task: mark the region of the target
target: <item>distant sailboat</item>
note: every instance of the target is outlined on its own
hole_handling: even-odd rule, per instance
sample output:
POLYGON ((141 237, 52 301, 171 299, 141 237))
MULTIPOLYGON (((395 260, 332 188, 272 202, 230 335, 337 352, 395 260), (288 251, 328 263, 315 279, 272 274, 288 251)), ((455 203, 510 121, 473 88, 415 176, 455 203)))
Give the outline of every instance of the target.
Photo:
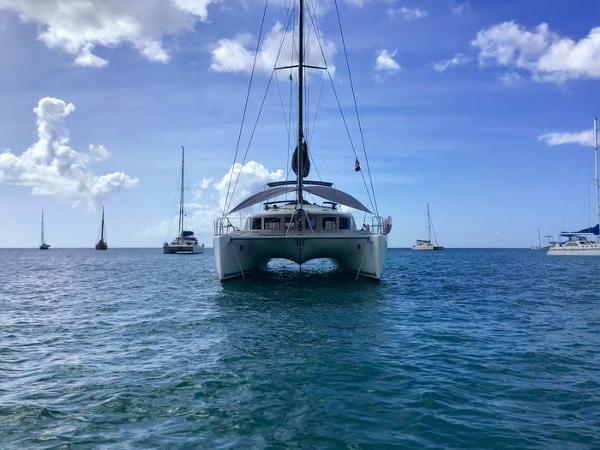
POLYGON ((47 244, 45 241, 44 228, 44 213, 42 210, 41 229, 41 243, 39 247, 40 250, 47 250, 50 248, 50 244, 47 244))
MULTIPOLYGON (((541 234, 540 235, 540 231, 539 227, 537 231, 538 235, 538 245, 536 246, 534 245, 530 247, 532 251, 533 250, 546 250, 551 246, 549 245, 542 245, 541 234)), ((550 236, 545 236, 548 240, 548 237, 552 237, 550 236)))
POLYGON ((95 247, 96 250, 106 250, 109 248, 108 247, 105 236, 105 225, 104 210, 104 206, 102 209, 102 217, 101 224, 100 237, 95 247))
POLYGON ((421 251, 425 251, 442 250, 445 248, 439 245, 431 219, 430 211, 429 207, 429 203, 427 203, 427 210, 428 232, 428 240, 416 240, 415 246, 414 244, 411 250, 421 251), (433 231, 434 243, 432 243, 432 233, 433 231))
POLYGON ((184 173, 185 155, 184 148, 182 145, 181 174, 180 199, 179 210, 178 235, 174 240, 169 243, 165 242, 163 246, 163 254, 188 254, 203 253, 204 244, 200 245, 195 236, 193 231, 188 231, 184 229, 184 218, 185 214, 184 209, 184 173))
POLYGON ((553 256, 600 256, 600 188, 599 169, 598 165, 599 161, 597 120, 595 117, 594 122, 594 154, 595 178, 597 195, 596 202, 598 224, 575 232, 562 232, 560 236, 568 239, 562 242, 557 242, 549 247, 547 254, 553 256), (593 235, 597 239, 592 239, 593 235))

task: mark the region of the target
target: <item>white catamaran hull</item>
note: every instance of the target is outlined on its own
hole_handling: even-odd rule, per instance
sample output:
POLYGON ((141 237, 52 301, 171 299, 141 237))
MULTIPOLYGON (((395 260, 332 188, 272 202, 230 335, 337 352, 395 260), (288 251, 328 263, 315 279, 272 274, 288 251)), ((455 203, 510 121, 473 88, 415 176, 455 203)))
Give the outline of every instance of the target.
POLYGON ((367 234, 355 233, 344 235, 337 234, 313 236, 306 234, 298 234, 283 236, 272 236, 264 234, 252 235, 248 233, 232 233, 227 235, 215 236, 213 240, 216 267, 220 280, 225 280, 245 276, 257 270, 268 260, 274 258, 283 258, 301 264, 316 258, 327 258, 332 259, 345 271, 369 278, 380 279, 384 269, 385 256, 387 248, 387 236, 380 234, 367 234))

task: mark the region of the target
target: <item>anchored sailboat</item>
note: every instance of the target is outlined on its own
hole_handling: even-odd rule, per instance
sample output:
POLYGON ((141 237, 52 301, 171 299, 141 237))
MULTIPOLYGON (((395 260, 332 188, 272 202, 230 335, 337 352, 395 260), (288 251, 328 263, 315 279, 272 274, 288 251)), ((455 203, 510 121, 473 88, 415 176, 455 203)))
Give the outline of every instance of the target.
POLYGON ((96 251, 97 250, 106 250, 108 249, 108 245, 106 241, 105 234, 105 223, 104 210, 104 206, 102 209, 102 216, 101 223, 100 236, 99 240, 95 246, 96 251))
POLYGON ((42 209, 41 228, 41 242, 39 248, 41 250, 48 250, 51 246, 51 245, 46 243, 45 239, 44 226, 44 213, 42 209))
POLYGON ((184 230, 184 219, 185 215, 184 202, 185 198, 184 191, 184 178, 185 174, 184 170, 185 162, 185 150, 183 146, 181 146, 182 157, 181 160, 181 177, 180 196, 179 209, 178 234, 176 238, 169 243, 165 242, 163 246, 163 253, 168 254, 191 254, 202 253, 204 245, 200 245, 194 234, 194 231, 184 230))
MULTIPOLYGON (((343 270, 361 276, 380 279, 383 273, 387 246, 387 234, 391 229, 391 217, 384 221, 377 213, 377 207, 371 182, 371 192, 364 183, 375 213, 354 197, 335 188, 332 182, 308 180, 311 165, 307 140, 305 134, 305 69, 329 69, 305 63, 305 5, 313 21, 310 4, 306 5, 304 0, 299 0, 297 17, 295 11, 289 16, 298 18, 298 41, 297 62, 277 68, 278 60, 272 70, 297 70, 297 110, 296 147, 293 153, 291 164, 296 179, 268 183, 264 190, 248 197, 232 208, 228 190, 222 216, 216 220, 213 245, 218 276, 222 280, 247 276, 272 258, 283 258, 301 264, 316 258, 326 258, 334 260, 343 270), (263 202, 263 210, 259 213, 250 215, 241 229, 233 225, 229 216, 244 209, 263 202), (340 209, 342 204, 365 214, 362 229, 357 228, 353 215, 340 209), (326 200, 320 204, 307 202, 308 195, 326 200), (276 201, 268 201, 287 194, 294 194, 295 198, 276 201)), ((364 178, 356 155, 355 169, 364 178)), ((325 55, 321 50, 321 56, 326 67, 325 55)))
POLYGON ((554 243, 548 250, 547 254, 553 256, 600 256, 600 191, 599 158, 598 139, 597 118, 594 118, 594 163, 596 191, 596 207, 598 223, 594 226, 574 232, 562 232, 559 236, 567 239, 565 241, 554 243))
POLYGON ((429 203, 427 203, 427 211, 428 233, 428 240, 416 240, 415 246, 413 244, 412 250, 422 251, 423 250, 427 251, 438 250, 442 250, 445 248, 439 245, 433 224, 431 218, 430 212, 429 203), (432 243, 432 233, 433 231, 434 243, 432 243))

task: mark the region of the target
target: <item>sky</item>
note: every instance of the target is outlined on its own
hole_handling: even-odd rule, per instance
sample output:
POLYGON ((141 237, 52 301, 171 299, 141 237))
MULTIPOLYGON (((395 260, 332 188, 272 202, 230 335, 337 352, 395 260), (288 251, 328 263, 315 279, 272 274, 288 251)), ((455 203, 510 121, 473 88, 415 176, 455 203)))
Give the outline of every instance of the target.
MULTIPOLYGON (((232 203, 262 188, 266 182, 284 179, 289 171, 290 89, 295 83, 284 70, 278 71, 267 89, 273 66, 289 64, 297 36, 288 19, 290 0, 269 0, 236 167, 232 165, 265 3, 261 0, 44 0, 0 0, 0 247, 34 247, 39 245, 40 214, 45 211, 47 241, 55 247, 92 247, 97 239, 102 204, 106 210, 108 245, 115 247, 158 247, 176 235, 177 187, 182 144, 186 150, 186 224, 210 247, 214 221, 224 203, 229 177, 241 174, 232 203), (250 147, 248 142, 264 96, 264 103, 250 147), (247 147, 249 151, 243 166, 238 164, 247 147)), ((593 183, 592 119, 600 113, 600 0, 465 0, 337 0, 379 213, 394 220, 389 246, 406 247, 427 236, 426 205, 428 201, 439 242, 448 247, 526 247, 537 243, 537 229, 544 236, 596 224, 593 183)), ((310 178, 324 179, 369 204, 360 173, 355 172, 352 143, 358 151, 363 175, 368 176, 354 111, 343 45, 332 0, 307 0, 320 40, 309 23, 307 46, 309 64, 323 65, 320 43, 353 140, 348 139, 327 72, 312 70, 308 77, 308 135, 313 167, 310 178)))

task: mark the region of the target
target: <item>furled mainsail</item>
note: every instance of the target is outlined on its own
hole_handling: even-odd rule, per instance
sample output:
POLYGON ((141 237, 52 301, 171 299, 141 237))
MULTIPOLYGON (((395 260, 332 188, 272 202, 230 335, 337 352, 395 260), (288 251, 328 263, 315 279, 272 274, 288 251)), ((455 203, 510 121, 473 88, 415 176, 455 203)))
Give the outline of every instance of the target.
MULTIPOLYGON (((302 162, 303 168, 302 166, 301 176, 304 178, 308 176, 310 171, 310 163, 307 145, 307 143, 303 141, 302 148, 302 162)), ((299 175, 298 170, 298 147, 296 146, 295 150, 294 150, 291 163, 293 172, 297 175, 299 175)))

